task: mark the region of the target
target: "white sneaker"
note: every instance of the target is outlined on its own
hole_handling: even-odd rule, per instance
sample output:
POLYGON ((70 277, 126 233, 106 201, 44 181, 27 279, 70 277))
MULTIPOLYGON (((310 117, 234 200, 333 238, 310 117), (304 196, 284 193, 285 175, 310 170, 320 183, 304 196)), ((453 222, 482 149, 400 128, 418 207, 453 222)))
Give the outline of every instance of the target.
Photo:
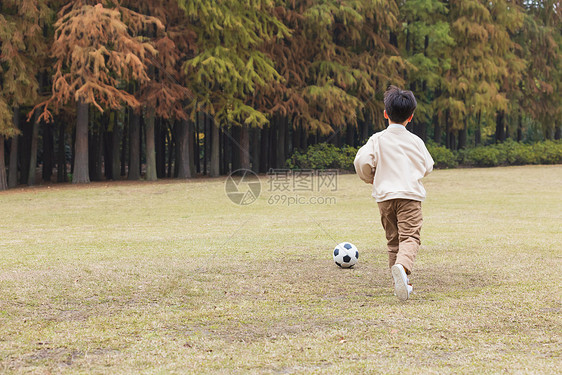
POLYGON ((405 301, 408 299, 413 290, 413 286, 409 285, 409 281, 404 268, 401 264, 396 264, 391 267, 391 271, 394 281, 394 286, 395 294, 400 300, 405 301))

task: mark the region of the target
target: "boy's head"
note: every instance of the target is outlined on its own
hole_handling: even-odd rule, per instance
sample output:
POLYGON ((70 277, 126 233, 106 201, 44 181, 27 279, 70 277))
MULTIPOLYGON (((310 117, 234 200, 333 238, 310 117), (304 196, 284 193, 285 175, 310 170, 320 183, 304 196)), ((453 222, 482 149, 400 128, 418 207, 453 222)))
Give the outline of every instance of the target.
POLYGON ((415 98, 412 92, 407 90, 403 90, 395 86, 391 85, 385 93, 384 96, 385 114, 385 118, 389 118, 392 122, 400 124, 410 121, 415 109, 416 109, 417 103, 415 98))

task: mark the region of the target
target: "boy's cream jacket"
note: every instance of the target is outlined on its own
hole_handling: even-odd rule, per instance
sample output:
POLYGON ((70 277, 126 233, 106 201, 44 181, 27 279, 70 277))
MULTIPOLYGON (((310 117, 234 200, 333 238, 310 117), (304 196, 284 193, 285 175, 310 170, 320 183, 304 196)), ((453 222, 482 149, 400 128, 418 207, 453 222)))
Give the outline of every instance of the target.
POLYGON ((373 185, 373 191, 372 196, 379 202, 394 199, 407 199, 421 201, 425 200, 426 192, 421 179, 432 171, 434 162, 423 141, 417 136, 406 129, 403 125, 392 124, 385 130, 374 134, 363 147, 359 149, 354 161, 355 170, 362 180, 373 185))

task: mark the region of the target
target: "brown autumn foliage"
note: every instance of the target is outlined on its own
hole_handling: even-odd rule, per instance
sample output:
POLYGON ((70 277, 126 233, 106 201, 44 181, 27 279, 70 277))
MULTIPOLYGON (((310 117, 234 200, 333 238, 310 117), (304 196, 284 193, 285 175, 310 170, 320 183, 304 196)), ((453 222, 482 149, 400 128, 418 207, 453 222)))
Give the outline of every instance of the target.
POLYGON ((52 56, 55 60, 52 90, 52 97, 35 107, 45 106, 41 118, 49 121, 52 117, 50 109, 58 110, 67 103, 81 101, 91 104, 102 112, 106 108, 121 108, 124 104, 137 109, 141 104, 134 95, 127 92, 123 83, 128 80, 133 80, 143 84, 150 80, 147 70, 147 61, 150 56, 154 56, 157 52, 152 44, 135 37, 134 33, 150 24, 159 29, 163 28, 163 24, 156 18, 144 16, 119 6, 114 9, 105 8, 103 4, 90 5, 72 2, 62 8, 55 24, 55 37, 52 47, 52 56), (125 18, 129 23, 125 23, 125 18))

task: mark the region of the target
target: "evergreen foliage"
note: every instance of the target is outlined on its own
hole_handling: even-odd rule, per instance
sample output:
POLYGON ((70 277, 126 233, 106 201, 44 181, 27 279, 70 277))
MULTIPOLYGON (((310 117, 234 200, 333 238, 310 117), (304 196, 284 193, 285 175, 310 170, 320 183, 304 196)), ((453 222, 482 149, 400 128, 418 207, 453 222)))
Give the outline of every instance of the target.
POLYGON ((412 90, 419 103, 410 129, 428 143, 440 167, 452 167, 458 164, 478 166, 557 162, 557 142, 544 142, 534 147, 523 142, 557 140, 562 137, 562 5, 559 0, 530 1, 514 0, 347 0, 146 0, 5 0, 0 3, 0 132, 3 154, 10 157, 11 181, 16 182, 18 174, 34 177, 35 160, 50 169, 55 163, 62 181, 69 167, 75 180, 88 183, 88 164, 94 165, 99 180, 103 164, 109 179, 125 174, 137 179, 146 161, 146 178, 224 174, 241 167, 263 171, 285 165, 318 165, 319 161, 305 161, 309 144, 328 143, 314 152, 330 155, 345 146, 357 147, 372 133, 384 127, 382 95, 390 83, 412 90), (90 106, 100 112, 111 111, 103 115, 88 113, 90 106), (18 114, 27 114, 27 121, 18 114))

